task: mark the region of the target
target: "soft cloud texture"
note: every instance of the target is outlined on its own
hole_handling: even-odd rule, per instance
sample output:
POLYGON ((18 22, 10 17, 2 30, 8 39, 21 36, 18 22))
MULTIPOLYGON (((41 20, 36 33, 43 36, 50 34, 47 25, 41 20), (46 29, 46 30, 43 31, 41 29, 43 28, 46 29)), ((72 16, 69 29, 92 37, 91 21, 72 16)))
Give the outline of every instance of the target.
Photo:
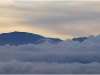
POLYGON ((0 3, 0 21, 1 19, 0 26, 0 32, 7 32, 16 30, 20 31, 24 31, 31 32, 43 35, 49 37, 60 37, 61 39, 65 39, 74 37, 79 36, 86 36, 90 34, 95 34, 93 35, 99 34, 100 30, 99 31, 100 25, 99 26, 100 20, 100 9, 99 11, 100 6, 100 2, 96 1, 97 2, 87 1, 52 1, 9 1, 5 3, 0 3))
POLYGON ((44 43, 36 45, 32 44, 25 45, 11 46, 10 45, 0 46, 0 71, 1 75, 3 73, 9 74, 14 73, 28 74, 26 73, 35 74, 96 74, 94 73, 99 74, 100 72, 100 53, 100 35, 96 36, 90 35, 88 39, 81 43, 77 41, 68 40, 60 42, 57 44, 52 44, 47 41, 44 43))
POLYGON ((56 62, 54 63, 40 62, 21 62, 14 60, 12 60, 8 62, 0 62, 0 73, 5 74, 16 74, 14 73, 19 74, 100 74, 100 63, 94 62, 85 64, 79 63, 75 62, 77 63, 64 63, 60 64, 56 62))

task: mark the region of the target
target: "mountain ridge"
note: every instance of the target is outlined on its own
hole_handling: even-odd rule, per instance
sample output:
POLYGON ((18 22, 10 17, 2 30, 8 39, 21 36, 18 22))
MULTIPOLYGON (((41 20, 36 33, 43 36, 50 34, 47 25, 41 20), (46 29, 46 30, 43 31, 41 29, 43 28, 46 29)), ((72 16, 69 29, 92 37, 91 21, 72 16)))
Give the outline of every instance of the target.
POLYGON ((4 45, 8 44, 13 45, 18 45, 29 44, 29 43, 33 44, 37 44, 45 42, 46 40, 43 41, 43 39, 50 39, 53 41, 51 42, 56 42, 63 41, 61 39, 57 38, 47 38, 43 36, 36 34, 27 32, 23 32, 13 31, 15 32, 4 33, 0 34, 0 45, 4 45), (38 43, 38 41, 39 41, 39 42, 38 43))
MULTIPOLYGON (((14 45, 18 46, 16 45, 30 44, 28 43, 34 44, 38 44, 42 43, 46 41, 49 41, 51 43, 57 43, 61 41, 64 41, 58 38, 55 38, 45 37, 38 34, 31 33, 27 32, 23 32, 15 31, 14 32, 4 33, 0 34, 0 45, 6 45, 7 44, 14 45)), ((82 42, 86 39, 89 39, 86 37, 81 37, 77 38, 74 38, 71 40, 76 41, 82 42)))

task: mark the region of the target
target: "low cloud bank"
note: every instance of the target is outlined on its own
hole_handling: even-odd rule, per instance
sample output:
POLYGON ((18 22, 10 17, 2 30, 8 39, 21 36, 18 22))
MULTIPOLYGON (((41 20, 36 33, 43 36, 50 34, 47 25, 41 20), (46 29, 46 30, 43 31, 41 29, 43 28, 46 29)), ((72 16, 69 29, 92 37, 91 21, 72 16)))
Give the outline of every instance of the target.
POLYGON ((12 60, 8 62, 4 62, 0 61, 0 73, 5 74, 5 73, 8 74, 16 74, 14 73, 19 74, 99 74, 100 72, 100 63, 95 62, 84 64, 75 62, 73 63, 62 63, 60 64, 56 62, 54 63, 40 62, 21 62, 14 60, 12 60))
POLYGON ((81 74, 88 73, 100 73, 100 54, 100 35, 96 36, 91 35, 91 36, 88 37, 90 38, 81 43, 77 41, 68 40, 60 42, 57 44, 52 44, 47 41, 44 43, 36 45, 32 44, 25 45, 11 46, 10 45, 0 46, 0 73, 19 73, 35 73, 33 74, 39 73, 45 74, 44 73, 50 74, 55 73, 60 74, 81 73, 81 74))

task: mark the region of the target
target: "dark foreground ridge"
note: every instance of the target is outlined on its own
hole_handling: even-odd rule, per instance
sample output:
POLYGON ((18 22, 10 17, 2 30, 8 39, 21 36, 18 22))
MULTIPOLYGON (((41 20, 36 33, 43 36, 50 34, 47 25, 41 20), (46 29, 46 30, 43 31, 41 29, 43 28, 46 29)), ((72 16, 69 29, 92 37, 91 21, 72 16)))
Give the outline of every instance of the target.
MULTIPOLYGON (((0 34, 0 45, 4 45, 8 44, 13 45, 17 45, 30 44, 30 43, 33 44, 37 44, 45 42, 47 40, 52 43, 57 43, 61 41, 64 41, 58 38, 47 38, 37 34, 29 33, 25 32, 21 32, 15 31, 16 32, 4 33, 0 34)), ((83 37, 79 38, 74 38, 71 40, 76 41, 83 42, 83 41, 88 38, 85 37, 81 38, 83 37)))

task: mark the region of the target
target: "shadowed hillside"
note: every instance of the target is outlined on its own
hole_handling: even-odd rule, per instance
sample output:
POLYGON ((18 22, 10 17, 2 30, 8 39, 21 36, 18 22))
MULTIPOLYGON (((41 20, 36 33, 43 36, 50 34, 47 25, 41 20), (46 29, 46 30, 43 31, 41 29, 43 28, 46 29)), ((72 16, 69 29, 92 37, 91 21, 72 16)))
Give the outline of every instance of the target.
POLYGON ((4 33, 0 34, 0 45, 10 44, 11 45, 19 45, 32 43, 30 44, 37 44, 45 42, 46 40, 50 40, 50 42, 57 42, 62 41, 62 40, 55 38, 47 38, 40 35, 31 33, 24 32, 20 32, 14 31, 16 32, 4 33))
MULTIPOLYGON (((29 43, 33 44, 37 44, 42 43, 46 41, 49 41, 51 43, 57 43, 63 40, 59 39, 60 38, 47 38, 40 35, 31 33, 24 32, 20 32, 14 31, 16 32, 4 33, 0 34, 0 45, 4 45, 8 44, 13 45, 18 45, 29 44, 29 43)), ((74 38, 71 40, 76 41, 82 42, 86 39, 89 39, 86 37, 81 37, 77 38, 74 38)))

